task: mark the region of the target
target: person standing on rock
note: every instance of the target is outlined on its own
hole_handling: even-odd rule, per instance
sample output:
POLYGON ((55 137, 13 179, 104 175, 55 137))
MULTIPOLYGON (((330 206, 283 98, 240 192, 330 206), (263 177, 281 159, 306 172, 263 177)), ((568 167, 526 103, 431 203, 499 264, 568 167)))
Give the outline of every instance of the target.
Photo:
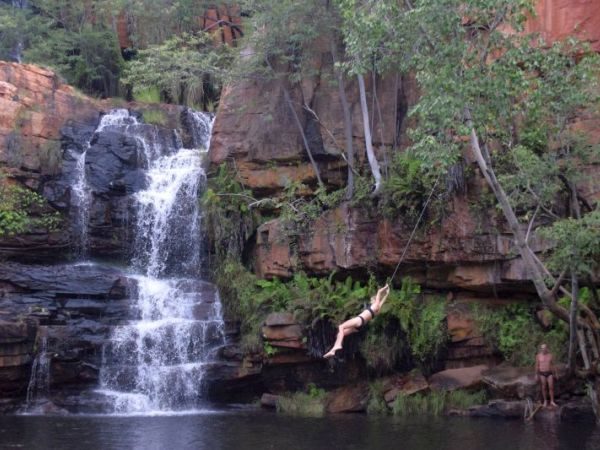
POLYGON ((338 332, 336 340, 331 350, 323 355, 324 358, 330 358, 334 356, 337 351, 342 349, 342 344, 344 337, 357 332, 368 322, 374 318, 380 311, 390 292, 390 288, 387 283, 383 288, 379 289, 375 297, 371 297, 371 304, 363 311, 359 315, 340 324, 338 328, 338 332))
POLYGON ((549 351, 548 347, 545 343, 540 345, 540 350, 536 357, 535 369, 536 375, 542 391, 543 403, 542 407, 548 407, 548 396, 546 391, 548 391, 551 407, 558 407, 554 401, 554 382, 557 377, 556 370, 553 363, 553 356, 549 351))

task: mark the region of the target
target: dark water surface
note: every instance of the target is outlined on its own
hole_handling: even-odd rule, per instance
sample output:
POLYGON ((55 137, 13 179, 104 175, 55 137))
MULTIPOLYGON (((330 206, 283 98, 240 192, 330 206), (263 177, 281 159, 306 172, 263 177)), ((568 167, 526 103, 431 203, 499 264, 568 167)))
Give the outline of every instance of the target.
POLYGON ((229 412, 174 416, 140 417, 73 416, 63 417, 37 416, 0 416, 0 448, 85 450, 102 449, 137 449, 144 450, 209 449, 213 450, 278 449, 286 450, 321 449, 339 450, 346 449, 491 450, 581 449, 600 450, 600 429, 590 424, 526 424, 520 421, 452 418, 425 420, 398 420, 392 417, 373 418, 362 415, 347 415, 317 419, 293 418, 260 411, 245 412, 229 412))

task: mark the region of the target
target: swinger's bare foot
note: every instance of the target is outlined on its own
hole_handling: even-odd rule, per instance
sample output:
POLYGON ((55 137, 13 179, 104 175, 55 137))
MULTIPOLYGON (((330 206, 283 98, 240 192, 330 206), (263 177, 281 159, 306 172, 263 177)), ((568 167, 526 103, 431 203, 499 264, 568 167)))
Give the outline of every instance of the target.
POLYGON ((342 347, 333 347, 330 351, 323 355, 323 358, 327 358, 326 359, 334 357, 336 352, 342 349, 342 347))
POLYGON ((542 408, 546 408, 548 405, 548 404, 545 400, 542 404, 542 408))
POLYGON ((551 408, 557 408, 558 406, 555 402, 551 402, 550 405, 551 408))

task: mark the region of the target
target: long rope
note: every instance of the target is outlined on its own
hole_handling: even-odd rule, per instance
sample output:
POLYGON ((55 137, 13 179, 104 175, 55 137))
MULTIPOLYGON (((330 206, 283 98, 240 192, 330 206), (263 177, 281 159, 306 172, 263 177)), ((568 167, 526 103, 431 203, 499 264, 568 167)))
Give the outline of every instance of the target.
POLYGON ((421 220, 425 212, 435 190, 438 182, 440 178, 441 174, 439 174, 435 181, 431 191, 427 199, 414 227, 407 243, 404 249, 400 259, 390 279, 390 284, 395 276, 404 258, 414 236, 421 220))

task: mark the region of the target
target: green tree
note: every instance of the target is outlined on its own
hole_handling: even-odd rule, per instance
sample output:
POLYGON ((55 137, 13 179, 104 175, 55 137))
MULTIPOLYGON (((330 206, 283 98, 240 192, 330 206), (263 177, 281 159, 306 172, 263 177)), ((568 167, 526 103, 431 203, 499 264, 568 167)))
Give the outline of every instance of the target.
MULTIPOLYGON (((338 0, 345 21, 346 44, 353 57, 348 69, 358 73, 371 63, 380 71, 394 65, 415 73, 422 95, 412 112, 417 124, 411 132, 412 150, 428 167, 443 171, 459 157, 467 144, 513 235, 516 248, 545 307, 561 319, 571 323, 571 341, 570 362, 574 362, 576 335, 580 333, 579 346, 587 370, 590 366, 586 353, 598 354, 598 332, 600 325, 593 311, 585 305, 577 306, 578 272, 581 268, 582 249, 555 247, 556 259, 565 251, 573 256, 571 260, 562 259, 562 274, 552 273, 530 246, 530 237, 537 224, 554 222, 564 216, 556 200, 561 197, 570 204, 568 212, 574 222, 558 223, 552 230, 555 236, 563 235, 567 228, 578 236, 577 246, 589 243, 589 227, 583 222, 581 210, 596 208, 583 202, 576 189, 578 169, 590 156, 597 159, 599 151, 575 133, 573 125, 579 115, 598 106, 598 55, 581 43, 571 40, 551 45, 534 36, 523 34, 523 25, 528 15, 533 13, 533 3, 526 0, 407 0, 403 1, 338 0), (558 295, 566 295, 572 299, 569 311, 558 303, 558 295), (571 293, 563 285, 565 273, 571 272, 571 293)), ((593 400, 596 406, 599 400, 594 393, 593 400)))
POLYGON ((170 38, 160 45, 151 46, 147 49, 139 51, 138 57, 128 64, 123 81, 133 87, 134 97, 137 92, 146 90, 150 88, 157 88, 162 92, 165 99, 174 103, 185 104, 189 106, 203 105, 206 110, 209 103, 217 100, 223 81, 223 77, 231 63, 232 57, 232 50, 226 45, 214 45, 211 37, 208 33, 184 34, 170 38))

